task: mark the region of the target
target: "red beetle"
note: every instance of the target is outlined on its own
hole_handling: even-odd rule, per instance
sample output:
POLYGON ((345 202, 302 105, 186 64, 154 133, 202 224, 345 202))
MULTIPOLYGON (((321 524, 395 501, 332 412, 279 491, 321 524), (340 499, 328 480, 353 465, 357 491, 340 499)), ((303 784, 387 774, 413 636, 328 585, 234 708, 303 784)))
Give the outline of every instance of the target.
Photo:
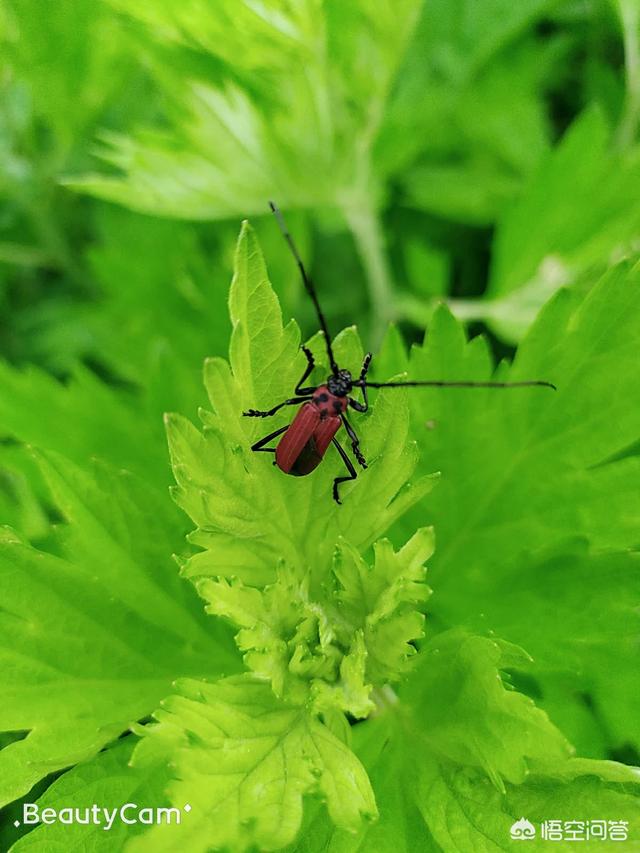
POLYGON ((533 386, 556 388, 551 382, 534 380, 509 383, 497 382, 441 381, 437 380, 379 383, 366 381, 366 377, 372 356, 369 352, 365 357, 359 378, 354 380, 350 372, 338 367, 333 352, 328 328, 313 285, 306 272, 295 245, 278 208, 270 201, 270 206, 299 267, 305 287, 314 304, 324 336, 331 372, 325 384, 318 386, 303 386, 315 367, 313 355, 306 347, 301 347, 307 358, 307 367, 295 389, 296 396, 286 400, 267 411, 249 410, 242 414, 249 417, 271 417, 284 406, 302 404, 292 423, 278 429, 252 445, 252 451, 275 453, 275 463, 284 473, 302 477, 312 472, 321 462, 330 444, 334 444, 345 464, 348 474, 334 479, 333 496, 336 503, 341 503, 338 490, 339 483, 356 479, 356 469, 345 451, 335 437, 340 427, 344 424, 356 461, 365 469, 367 464, 360 450, 358 438, 346 416, 348 407, 362 413, 368 410, 367 389, 385 387, 485 387, 497 388, 533 386), (363 403, 350 396, 354 387, 362 390, 363 403), (266 447, 269 441, 282 436, 276 447, 266 447))

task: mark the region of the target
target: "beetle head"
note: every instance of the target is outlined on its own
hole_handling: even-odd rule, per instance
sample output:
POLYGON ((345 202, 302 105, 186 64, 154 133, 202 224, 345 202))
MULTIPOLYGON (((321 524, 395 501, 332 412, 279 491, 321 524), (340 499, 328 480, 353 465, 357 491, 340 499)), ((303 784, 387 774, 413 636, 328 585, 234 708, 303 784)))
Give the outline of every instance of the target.
POLYGON ((346 397, 352 389, 353 385, 352 374, 347 370, 339 370, 337 374, 329 376, 327 383, 328 390, 333 395, 339 397, 346 397))

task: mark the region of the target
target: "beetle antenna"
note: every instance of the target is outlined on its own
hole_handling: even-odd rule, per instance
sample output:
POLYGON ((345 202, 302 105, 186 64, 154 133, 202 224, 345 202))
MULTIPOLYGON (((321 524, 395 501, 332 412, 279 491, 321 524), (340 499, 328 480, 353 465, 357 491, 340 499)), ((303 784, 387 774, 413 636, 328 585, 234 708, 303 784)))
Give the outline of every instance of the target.
POLYGON ((283 215, 277 206, 273 201, 269 201, 269 205, 271 210, 275 216, 281 231, 295 259, 301 274, 305 288, 315 307, 319 322, 324 335, 326 347, 331 369, 333 374, 337 375, 339 371, 332 349, 331 340, 326 320, 319 303, 315 288, 305 269, 292 237, 286 225, 283 215))
POLYGON ((557 387, 551 382, 540 380, 532 380, 512 382, 486 382, 464 381, 442 381, 438 380, 426 381, 393 382, 381 383, 356 380, 353 384, 361 387, 365 386, 374 388, 395 387, 448 387, 471 388, 509 388, 534 386, 547 387, 557 391, 557 387))

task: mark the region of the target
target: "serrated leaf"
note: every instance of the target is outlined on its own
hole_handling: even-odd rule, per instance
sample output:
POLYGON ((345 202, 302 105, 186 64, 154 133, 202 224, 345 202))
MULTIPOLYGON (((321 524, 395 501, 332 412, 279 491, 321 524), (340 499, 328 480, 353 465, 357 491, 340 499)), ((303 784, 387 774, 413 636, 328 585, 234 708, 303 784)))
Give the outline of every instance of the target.
MULTIPOLYGON (((205 376, 214 412, 203 414, 204 435, 179 416, 169 416, 167 423, 178 502, 199 526, 190 539, 208 550, 185 563, 182 573, 193 578, 211 613, 225 617, 240 628, 236 640, 251 670, 270 680, 277 695, 300 702, 310 689, 320 711, 333 707, 363 717, 370 709, 370 687, 399 677, 413 648, 407 643, 422 634, 422 617, 416 605, 425 597, 423 561, 433 550, 429 532, 420 533, 395 555, 387 542, 377 546, 376 566, 371 575, 371 608, 344 626, 331 595, 325 592, 332 552, 343 531, 350 531, 342 549, 366 548, 397 516, 429 490, 433 481, 428 477, 397 495, 416 463, 415 447, 406 443, 409 420, 404 399, 380 394, 372 415, 365 421, 362 447, 369 460, 369 469, 361 475, 366 487, 357 482, 338 508, 330 496, 338 460, 330 453, 317 472, 307 478, 287 478, 247 446, 260 434, 252 419, 241 417, 244 409, 268 406, 290 395, 305 366, 299 350, 299 333, 294 322, 283 328, 279 303, 270 286, 257 241, 246 223, 240 235, 229 306, 234 325, 230 349, 230 367, 220 359, 207 362, 205 376)), ((351 364, 354 373, 363 357, 355 329, 347 329, 335 339, 335 350, 341 364, 351 364)), ((268 421, 270 431, 292 417, 287 412, 268 421)))
MULTIPOLYGON (((539 836, 543 820, 575 821, 599 820, 626 821, 630 844, 637 835, 639 825, 637 807, 640 795, 640 772, 623 764, 570 758, 560 734, 526 696, 509 689, 498 668, 523 653, 501 642, 451 631, 432 637, 419 668, 386 714, 357 725, 352 744, 372 780, 380 813, 380 822, 361 828, 355 836, 328 825, 322 805, 312 805, 300 840, 288 850, 306 853, 322 849, 335 853, 359 853, 372 849, 384 851, 451 851, 455 853, 512 851, 521 843, 512 841, 510 827, 523 816, 535 824, 537 837, 526 844, 536 850, 548 849, 549 843, 539 836), (501 777, 501 771, 513 776, 513 782, 501 777)), ((575 841, 553 842, 561 850, 574 849, 575 841)), ((583 842, 586 849, 600 849, 601 841, 583 842)))
POLYGON ((326 818, 326 810, 321 803, 311 801, 305 815, 306 819, 298 840, 286 849, 287 853, 315 853, 321 849, 333 853, 362 853, 373 850, 383 853, 438 853, 441 849, 433 839, 421 815, 411 789, 415 767, 409 744, 400 737, 393 718, 385 715, 356 726, 353 737, 354 750, 369 774, 380 809, 380 820, 362 827, 356 834, 332 826, 326 818))
POLYGON ((303 707, 284 706, 275 696, 268 685, 247 675, 212 683, 181 681, 179 693, 169 698, 156 714, 158 725, 150 727, 135 756, 134 764, 143 767, 147 748, 155 761, 160 750, 172 764, 175 779, 167 789, 172 802, 191 805, 190 821, 182 823, 177 834, 158 826, 130 846, 133 851, 174 849, 176 837, 193 852, 219 846, 241 851, 254 844, 264 849, 276 849, 294 840, 302 819, 302 796, 314 790, 322 794, 334 824, 353 830, 359 826, 363 815, 372 818, 378 813, 366 774, 354 755, 303 707))
POLYGON ((506 689, 500 677, 500 670, 528 658, 522 651, 504 647, 499 641, 472 636, 454 630, 434 637, 422 650, 419 671, 415 673, 404 697, 419 711, 424 740, 436 756, 461 765, 481 768, 497 787, 504 792, 504 781, 521 784, 533 769, 561 763, 571 754, 569 745, 543 712, 536 708, 532 700, 520 693, 506 689))
POLYGON ((81 465, 86 465, 90 458, 96 457, 143 476, 152 484, 165 488, 169 481, 166 475, 166 452, 163 446, 161 424, 152 424, 140 431, 141 415, 126 397, 118 395, 88 370, 78 367, 66 385, 33 366, 19 370, 0 360, 0 431, 27 444, 61 453, 81 465))
MULTIPOLYGON (((441 848, 454 853, 465 853, 470 849, 494 853, 513 850, 515 846, 510 834, 511 826, 523 817, 535 824, 537 837, 527 842, 527 849, 549 850, 549 842, 541 837, 541 823, 557 819, 560 814, 563 827, 565 821, 625 821, 630 839, 638 835, 638 792, 630 777, 626 784, 613 784, 598 778, 594 771, 585 768, 585 774, 568 783, 546 776, 531 777, 527 783, 519 786, 507 786, 506 795, 501 795, 488 780, 464 768, 424 761, 417 788, 417 799, 426 823, 441 848)), ((575 849, 575 843, 566 836, 564 841, 554 842, 554 849, 570 851, 575 849)), ((599 839, 583 843, 582 849, 599 850, 603 845, 599 839)))
POLYGON ((26 733, 0 751, 0 799, 4 804, 27 792, 37 781, 52 772, 92 756, 136 721, 149 714, 180 674, 203 675, 235 670, 234 654, 222 632, 204 619, 186 584, 178 583, 169 556, 172 542, 179 543, 181 529, 151 491, 127 476, 104 469, 93 478, 60 457, 50 454, 41 461, 58 504, 67 521, 60 543, 64 556, 54 556, 7 538, 0 544, 0 582, 3 586, 0 652, 3 704, 0 713, 0 730, 26 733))
POLYGON ((339 544, 333 570, 338 582, 336 596, 340 620, 347 635, 356 630, 362 630, 367 653, 367 677, 378 685, 397 680, 406 671, 409 658, 416 652, 412 643, 423 636, 423 616, 421 611, 431 591, 424 582, 426 571, 424 563, 433 553, 433 531, 429 529, 419 530, 396 554, 388 540, 378 540, 374 545, 375 563, 370 568, 354 548, 343 539, 339 544))
POLYGON ((483 4, 481 13, 473 0, 456 1, 454 13, 448 0, 425 4, 390 103, 376 151, 384 169, 397 171, 408 205, 456 222, 485 226, 496 219, 549 148, 550 130, 542 95, 548 79, 553 77, 562 43, 561 39, 536 37, 530 30, 549 12, 549 0, 529 0, 516 5, 497 0, 483 4))
MULTIPOLYGON (((636 742, 637 700, 625 689, 616 702, 609 703, 610 671, 628 671, 635 666, 638 623, 633 604, 637 584, 635 562, 621 555, 637 546, 638 491, 635 487, 638 458, 634 449, 640 430, 640 379, 636 354, 640 338, 639 269, 628 263, 613 268, 583 299, 576 293, 561 292, 546 308, 521 346, 513 369, 499 371, 500 379, 546 379, 557 383, 558 392, 542 389, 460 392, 450 389, 417 393, 411 398, 424 456, 443 471, 442 483, 429 502, 429 517, 438 532, 438 550, 431 563, 430 582, 439 591, 431 609, 446 624, 465 624, 494 631, 528 649, 539 661, 536 677, 542 677, 544 668, 561 666, 597 695, 617 719, 613 743, 636 742), (584 601, 594 583, 604 586, 602 597, 589 598, 602 611, 595 621, 584 601), (532 632, 530 607, 541 616, 532 632), (554 588, 553 609, 545 604, 554 588), (575 545, 577 537, 586 540, 587 547, 575 545), (608 586, 606 576, 620 578, 608 586), (616 569, 619 560, 630 568, 616 569), (608 629, 620 621, 620 631, 608 629)), ((436 313, 425 347, 412 350, 411 377, 488 379, 492 365, 485 346, 478 338, 467 344, 460 326, 443 310, 436 313)))
MULTIPOLYGON (((306 364, 298 348, 299 335, 293 323, 283 329, 277 307, 248 312, 248 303, 234 294, 250 289, 261 308, 275 304, 251 228, 244 226, 239 242, 231 305, 245 305, 243 317, 238 316, 232 339, 232 371, 218 360, 207 363, 204 376, 214 412, 203 414, 204 436, 174 415, 168 420, 168 435, 178 487, 176 499, 201 528, 192 541, 207 546, 209 530, 252 542, 254 570, 273 573, 279 557, 295 563, 327 564, 340 531, 348 529, 351 543, 365 548, 411 505, 429 491, 434 481, 427 476, 410 488, 405 485, 417 461, 416 447, 407 442, 409 423, 404 395, 379 394, 374 411, 366 420, 362 446, 371 466, 353 486, 344 489, 344 506, 338 509, 330 498, 332 480, 340 473, 341 462, 331 452, 316 473, 306 478, 288 478, 268 464, 268 459, 249 451, 248 445, 264 432, 274 430, 291 420, 292 408, 266 421, 241 417, 243 410, 271 405, 289 397, 306 364), (245 281, 248 260, 254 264, 250 286, 245 281), (366 478, 367 488, 360 486, 366 478)), ((352 335, 336 339, 336 353, 340 359, 344 349, 351 348, 352 335)), ((225 564, 221 562, 219 574, 225 573, 225 564)), ((354 372, 360 367, 347 361, 354 372)))

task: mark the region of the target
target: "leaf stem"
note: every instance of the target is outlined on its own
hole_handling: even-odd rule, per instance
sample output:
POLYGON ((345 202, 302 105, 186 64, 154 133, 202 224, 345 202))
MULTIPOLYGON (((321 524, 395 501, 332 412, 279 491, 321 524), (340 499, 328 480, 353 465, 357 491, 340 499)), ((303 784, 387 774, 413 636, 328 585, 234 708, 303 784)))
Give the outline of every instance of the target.
POLYGON ((640 5, 637 0, 618 0, 617 4, 622 30, 625 56, 626 94, 623 112, 616 134, 616 147, 621 150, 628 148, 634 141, 636 136, 640 119, 640 46, 639 39, 640 17, 640 5))
POLYGON ((388 325, 395 317, 392 280, 385 247, 385 242, 378 212, 370 199, 356 204, 345 203, 342 207, 346 219, 353 236, 365 273, 372 310, 371 339, 372 346, 376 348, 381 342, 388 325))
POLYGON ((370 714, 370 718, 378 717, 385 713, 387 710, 396 706, 398 702, 398 696, 390 685, 387 684, 383 686, 374 688, 371 693, 371 700, 374 702, 375 708, 370 714))

